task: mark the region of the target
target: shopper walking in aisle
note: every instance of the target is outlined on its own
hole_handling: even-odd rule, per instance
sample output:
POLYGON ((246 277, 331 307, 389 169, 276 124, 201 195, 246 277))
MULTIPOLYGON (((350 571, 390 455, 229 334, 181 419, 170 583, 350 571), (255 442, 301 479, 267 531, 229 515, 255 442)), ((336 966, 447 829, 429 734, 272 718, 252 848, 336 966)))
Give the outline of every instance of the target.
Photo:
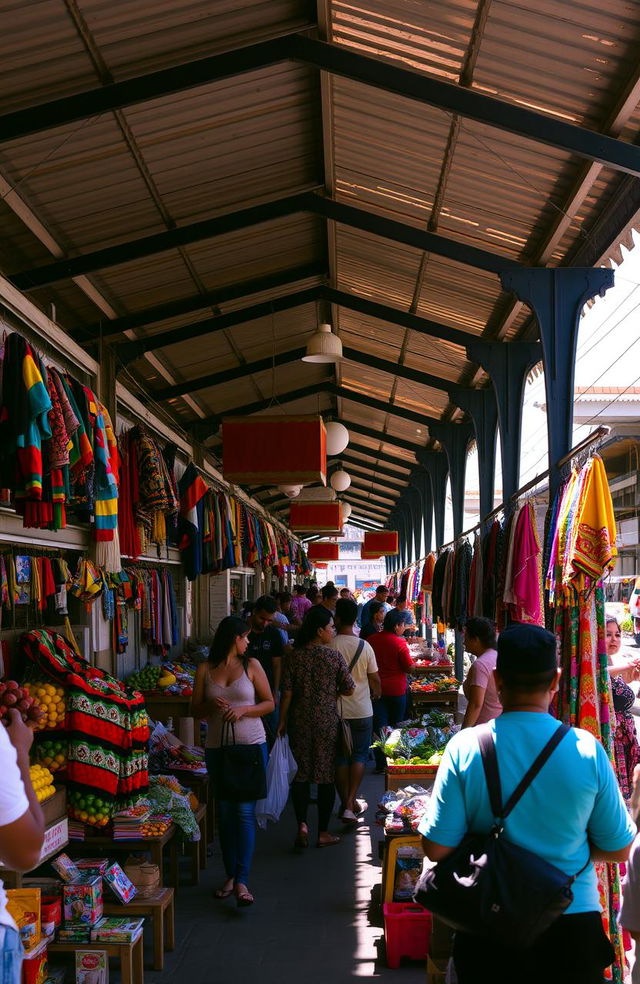
POLYGON ((364 773, 371 745, 373 725, 372 697, 380 698, 380 679, 374 652, 370 645, 354 633, 354 626, 357 615, 357 604, 354 600, 341 598, 336 605, 335 621, 337 633, 333 643, 345 660, 355 684, 353 695, 338 698, 338 712, 348 725, 351 733, 353 749, 349 757, 338 751, 336 774, 336 782, 341 803, 338 816, 345 823, 357 823, 357 817, 364 809, 356 798, 364 773))
MULTIPOLYGON (((603 932, 596 873, 590 861, 620 862, 626 860, 636 829, 628 813, 604 748, 594 736, 581 729, 569 729, 506 819, 504 837, 577 879, 572 883, 573 901, 563 915, 540 935, 532 947, 519 951, 482 935, 455 932, 453 958, 459 984, 602 984, 605 969, 614 961, 613 948, 603 932)), ((501 632, 498 642, 496 681, 504 712, 487 724, 495 743, 504 804, 540 753, 561 724, 547 712, 559 683, 555 636, 538 625, 516 624, 501 632)), ((468 832, 489 833, 494 823, 476 731, 468 728, 452 738, 445 751, 426 816, 419 826, 426 855, 436 863, 452 854, 468 832)))
MULTIPOLYGON (((258 660, 265 672, 276 706, 279 698, 282 661, 286 649, 282 633, 275 624, 276 602, 274 598, 264 594, 255 601, 249 621, 250 629, 247 655, 258 660)), ((267 732, 267 737, 270 747, 274 742, 277 723, 277 713, 275 709, 271 714, 267 715, 264 722, 267 732)))
POLYGON ((374 603, 382 603, 385 613, 391 608, 386 604, 388 593, 387 586, 380 584, 376 588, 373 598, 366 602, 361 612, 360 620, 359 624, 363 627, 372 621, 371 608, 374 603))
POLYGON ((294 587, 294 594, 292 599, 290 608, 291 614, 290 619, 293 625, 297 626, 300 625, 306 613, 312 606, 312 602, 307 598, 305 589, 303 585, 298 585, 294 587))
MULTIPOLYGON (((403 636, 405 629, 405 620, 401 612, 393 609, 384 616, 382 632, 368 636, 368 641, 375 653, 381 684, 381 696, 373 703, 374 731, 381 735, 381 728, 388 726, 394 727, 405 718, 407 699, 407 673, 414 665, 407 643, 403 636)), ((381 748, 374 748, 377 774, 384 772, 385 758, 381 748)))
POLYGON ((338 590, 332 582, 330 582, 321 588, 321 605, 324 607, 333 615, 335 609, 339 594, 338 590))
POLYGON ((477 724, 482 724, 498 716, 503 711, 498 694, 494 674, 497 659, 495 626, 490 619, 483 617, 470 617, 465 624, 464 641, 465 650, 475 657, 463 685, 463 691, 468 703, 461 728, 471 727, 477 724))
MULTIPOLYGON (((40 856, 44 838, 44 817, 30 778, 29 751, 33 741, 33 732, 22 720, 20 713, 12 708, 9 712, 10 724, 6 727, 0 723, 0 771, 2 775, 0 786, 0 860, 6 868, 20 872, 29 871, 37 865, 40 856)), ((20 984, 23 952, 19 931, 14 920, 7 910, 6 895, 0 880, 0 979, 3 984, 20 984)))
POLYGON ((198 666, 195 679, 192 708, 195 718, 207 718, 208 729, 205 752, 207 769, 212 779, 217 811, 221 846, 226 875, 225 883, 215 892, 216 898, 223 899, 235 893, 238 906, 250 906, 255 899, 247 886, 255 845, 255 800, 241 802, 224 798, 223 779, 223 745, 258 745, 266 768, 267 748, 265 730, 261 719, 274 711, 274 701, 265 671, 258 660, 249 656, 249 625, 237 616, 228 616, 220 622, 211 645, 208 661, 198 666))
POLYGON ((360 632, 360 638, 366 639, 373 634, 383 631, 384 618, 386 613, 385 606, 383 602, 372 601, 368 610, 369 620, 362 628, 360 632))
POLYGON ((614 746, 616 770, 623 797, 628 801, 632 793, 632 779, 635 767, 640 763, 640 745, 638 741, 634 717, 631 710, 635 702, 635 695, 628 682, 637 676, 640 658, 636 657, 627 660, 621 653, 622 638, 620 625, 615 617, 609 615, 606 620, 607 651, 616 721, 614 736, 614 746))
POLYGON ((295 845, 299 848, 307 847, 309 842, 307 819, 311 782, 317 783, 318 819, 318 848, 338 844, 340 838, 332 835, 328 829, 335 798, 335 768, 339 721, 336 702, 337 695, 348 697, 354 692, 355 685, 343 656, 333 647, 334 629, 332 613, 322 605, 313 608, 307 613, 294 643, 293 653, 286 661, 282 681, 279 735, 288 733, 292 752, 298 766, 298 772, 290 790, 298 827, 295 845))

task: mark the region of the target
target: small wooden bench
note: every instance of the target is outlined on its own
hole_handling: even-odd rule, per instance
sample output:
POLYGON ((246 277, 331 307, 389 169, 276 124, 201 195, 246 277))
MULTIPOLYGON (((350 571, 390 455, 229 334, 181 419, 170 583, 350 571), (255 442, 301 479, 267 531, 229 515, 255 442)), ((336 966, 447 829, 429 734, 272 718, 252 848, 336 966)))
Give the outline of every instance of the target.
POLYGON ((175 947, 174 902, 174 889, 165 887, 155 889, 152 894, 145 898, 136 897, 130 902, 126 904, 115 902, 104 903, 104 914, 110 916, 153 917, 153 969, 157 971, 163 970, 164 964, 164 950, 173 951, 175 947))
POLYGON ((49 955, 73 953, 79 950, 85 950, 89 949, 105 951, 109 957, 117 957, 120 961, 121 984, 144 984, 143 947, 143 937, 142 932, 134 943, 120 943, 98 942, 89 943, 73 942, 58 942, 50 943, 48 947, 49 955))

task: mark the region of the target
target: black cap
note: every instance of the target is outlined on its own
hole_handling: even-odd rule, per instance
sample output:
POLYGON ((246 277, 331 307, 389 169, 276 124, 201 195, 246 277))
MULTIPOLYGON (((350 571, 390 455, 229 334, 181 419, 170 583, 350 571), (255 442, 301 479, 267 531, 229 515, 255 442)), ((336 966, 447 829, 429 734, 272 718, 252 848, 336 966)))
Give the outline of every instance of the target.
POLYGON ((497 649, 498 654, 496 668, 499 674, 522 677, 546 673, 558 668, 556 637, 542 626, 518 623, 509 626, 501 632, 498 638, 497 649))

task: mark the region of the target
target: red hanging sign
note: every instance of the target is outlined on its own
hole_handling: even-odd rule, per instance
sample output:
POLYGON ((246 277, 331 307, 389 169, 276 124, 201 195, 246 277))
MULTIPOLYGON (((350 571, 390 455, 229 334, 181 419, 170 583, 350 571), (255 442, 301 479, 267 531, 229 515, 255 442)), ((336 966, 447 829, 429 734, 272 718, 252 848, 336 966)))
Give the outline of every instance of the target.
POLYGON ((326 483, 326 433, 322 418, 315 415, 294 416, 236 417, 225 418, 222 423, 223 457, 223 472, 225 479, 237 483, 278 485, 285 484, 294 484, 326 483))
POLYGON ((366 532, 362 548, 361 557, 363 552, 374 557, 387 556, 393 556, 398 554, 398 535, 397 531, 380 531, 378 532, 366 532))
POLYGON ((292 501, 290 504, 289 525, 294 532, 314 532, 329 536, 342 534, 342 519, 340 502, 300 502, 292 501))
POLYGON ((309 560, 314 562, 319 561, 325 561, 330 562, 339 560, 339 547, 338 543, 327 541, 316 541, 309 544, 307 550, 307 555, 309 560))

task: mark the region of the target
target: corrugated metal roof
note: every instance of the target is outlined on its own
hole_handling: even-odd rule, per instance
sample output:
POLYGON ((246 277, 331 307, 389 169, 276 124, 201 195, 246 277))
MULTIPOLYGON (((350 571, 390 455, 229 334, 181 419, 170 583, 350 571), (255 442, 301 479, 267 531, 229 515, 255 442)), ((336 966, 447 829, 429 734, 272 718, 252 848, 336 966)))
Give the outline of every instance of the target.
MULTIPOLYGON (((523 262, 563 264, 590 242, 595 223, 617 203, 621 178, 609 168, 586 164, 568 153, 339 76, 328 78, 300 63, 283 62, 132 105, 0 144, 0 178, 19 190, 22 212, 11 197, 0 203, 0 265, 9 275, 48 263, 50 245, 38 240, 38 223, 57 244, 54 255, 71 257, 306 190, 327 187, 338 201, 523 262)), ((109 316, 140 312, 318 262, 319 274, 211 305, 206 302, 182 315, 151 316, 134 334, 144 338, 195 323, 319 283, 326 268, 332 285, 363 299, 415 314, 475 336, 494 337, 508 315, 506 338, 519 336, 530 314, 501 291, 497 275, 347 226, 299 213, 90 272, 86 281, 65 279, 33 292, 32 298, 74 331, 101 321, 109 333, 109 316)), ((637 56, 640 22, 632 0, 542 0, 534 5, 492 0, 478 21, 479 0, 357 0, 327 0, 327 37, 341 49, 360 53, 597 130, 608 127, 630 142, 640 131, 637 56)), ((41 0, 28 4, 7 0, 0 44, 0 78, 3 112, 22 108, 313 26, 317 15, 311 0, 91 0, 41 0)), ((282 412, 333 411, 353 427, 352 443, 373 453, 349 452, 361 463, 359 485, 375 484, 377 464, 396 473, 402 486, 416 460, 398 441, 425 447, 430 436, 418 417, 450 415, 447 391, 395 373, 394 366, 439 378, 444 386, 469 382, 473 373, 462 346, 334 305, 333 320, 344 345, 390 365, 390 371, 346 360, 335 369, 293 362, 193 391, 204 416, 263 401, 329 380, 352 392, 356 399, 336 398, 327 391, 282 406, 282 412), (388 403, 387 413, 357 402, 358 397, 388 403), (394 407, 415 415, 415 420, 394 415, 394 407)), ((126 370, 150 397, 171 385, 269 358, 302 346, 326 309, 313 302, 158 349, 126 370)), ((166 405, 184 426, 194 421, 194 405, 177 396, 166 405)), ((388 508, 382 483, 377 505, 388 508)))

